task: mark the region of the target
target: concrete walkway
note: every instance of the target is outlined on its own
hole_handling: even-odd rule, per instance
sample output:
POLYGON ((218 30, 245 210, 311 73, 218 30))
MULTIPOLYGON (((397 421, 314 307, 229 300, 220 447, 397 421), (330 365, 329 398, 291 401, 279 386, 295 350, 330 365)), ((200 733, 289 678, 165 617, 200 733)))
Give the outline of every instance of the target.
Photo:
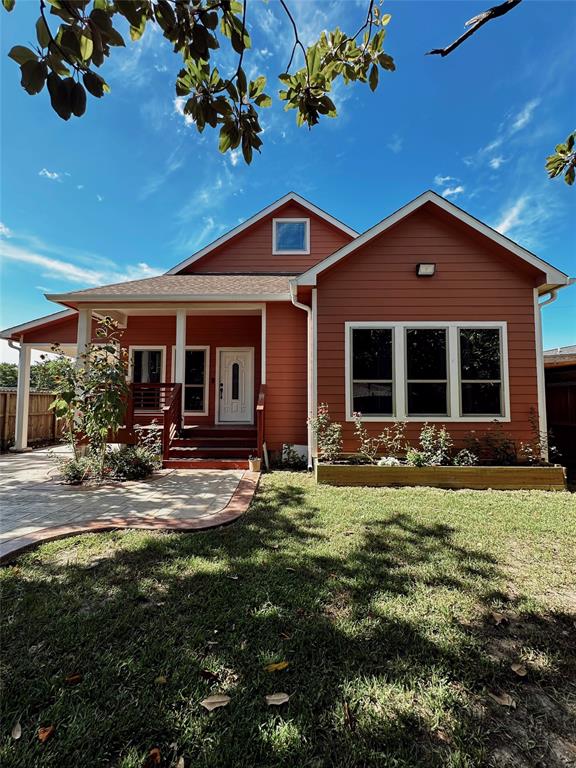
POLYGON ((108 483, 100 486, 66 486, 57 481, 58 474, 51 452, 66 453, 67 448, 60 447, 21 454, 7 454, 0 456, 0 561, 8 559, 21 550, 43 541, 84 532, 126 527, 195 530, 217 526, 234 520, 247 509, 257 486, 259 474, 234 470, 163 470, 143 482, 108 483))

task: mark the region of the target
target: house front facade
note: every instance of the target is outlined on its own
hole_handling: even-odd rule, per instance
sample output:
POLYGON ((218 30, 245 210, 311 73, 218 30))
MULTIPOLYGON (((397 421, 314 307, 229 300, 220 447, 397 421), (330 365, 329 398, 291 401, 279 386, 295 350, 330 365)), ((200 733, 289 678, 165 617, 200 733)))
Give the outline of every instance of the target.
POLYGON ((30 352, 59 343, 69 355, 79 356, 93 340, 98 317, 111 316, 123 327, 122 344, 129 351, 131 396, 122 442, 134 440, 133 424, 156 422, 163 427, 166 466, 244 466, 248 455, 280 454, 284 445, 296 446, 312 461, 316 451, 308 421, 320 403, 327 403, 333 419, 343 424, 344 451, 355 451, 353 413, 361 412, 368 428, 378 434, 389 422, 406 421, 408 437, 415 440, 424 422, 445 423, 458 443, 472 430, 487 431, 499 424, 516 442, 532 438, 534 418, 546 430, 541 310, 570 281, 569 277, 434 193, 426 192, 364 233, 360 234, 296 194, 290 193, 161 276, 46 297, 64 308, 54 314, 5 330, 1 335, 20 349, 16 450, 26 450, 30 352))

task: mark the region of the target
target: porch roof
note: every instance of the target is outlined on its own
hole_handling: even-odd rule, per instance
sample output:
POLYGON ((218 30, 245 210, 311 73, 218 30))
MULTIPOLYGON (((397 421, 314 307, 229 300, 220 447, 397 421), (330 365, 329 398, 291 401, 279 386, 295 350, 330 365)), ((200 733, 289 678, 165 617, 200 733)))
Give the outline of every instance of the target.
POLYGON ((45 295, 48 299, 69 306, 76 306, 81 303, 149 301, 153 302, 186 301, 275 301, 290 300, 289 281, 295 277, 290 275, 234 274, 192 274, 190 275, 165 275, 60 294, 45 295))

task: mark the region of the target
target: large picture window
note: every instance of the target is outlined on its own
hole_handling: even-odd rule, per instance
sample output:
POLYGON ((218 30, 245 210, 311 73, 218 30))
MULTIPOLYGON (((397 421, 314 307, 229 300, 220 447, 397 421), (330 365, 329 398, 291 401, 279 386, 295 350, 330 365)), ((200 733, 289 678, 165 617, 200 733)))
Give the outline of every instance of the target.
POLYGON ((353 376, 353 411, 368 415, 393 415, 392 338, 392 329, 354 329, 353 334, 352 362, 353 376))
POLYGON ((418 329, 412 328, 406 330, 406 347, 407 409, 408 415, 421 415, 425 416, 440 415, 448 415, 448 400, 447 331, 443 328, 424 328, 418 329))
POLYGON ((186 350, 185 357, 184 410, 187 412, 205 412, 206 370, 206 350, 202 349, 196 349, 194 350, 186 350))
POLYGON ((502 410, 501 336, 500 328, 459 328, 461 405, 461 415, 501 415, 502 410))
POLYGON ((346 322, 346 419, 352 421, 354 412, 359 412, 369 421, 390 421, 398 418, 416 421, 510 421, 507 355, 507 330, 505 322, 362 322, 346 322))

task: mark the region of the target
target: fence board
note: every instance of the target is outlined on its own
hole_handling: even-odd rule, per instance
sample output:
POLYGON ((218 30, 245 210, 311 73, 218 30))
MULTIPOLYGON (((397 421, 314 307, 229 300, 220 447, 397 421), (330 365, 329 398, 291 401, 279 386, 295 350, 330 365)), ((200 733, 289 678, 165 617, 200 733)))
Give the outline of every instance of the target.
MULTIPOLYGON (((44 391, 30 391, 28 426, 28 444, 43 442, 55 441, 62 436, 62 424, 58 422, 53 412, 48 409, 54 398, 52 393, 44 391)), ((16 405, 16 389, 0 389, 0 450, 6 450, 14 443, 15 435, 16 405)))

